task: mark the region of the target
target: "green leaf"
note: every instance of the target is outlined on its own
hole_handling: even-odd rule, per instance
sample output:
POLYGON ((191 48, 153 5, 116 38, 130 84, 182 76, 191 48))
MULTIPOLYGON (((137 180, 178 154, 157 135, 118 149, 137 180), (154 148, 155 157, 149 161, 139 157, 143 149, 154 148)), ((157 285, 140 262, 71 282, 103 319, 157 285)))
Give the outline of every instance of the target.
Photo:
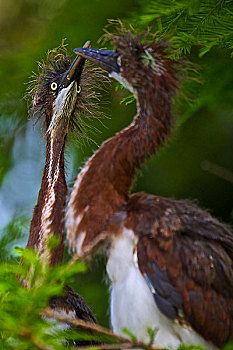
POLYGON ((126 334, 130 338, 132 342, 137 342, 137 337, 127 328, 123 328, 122 330, 124 334, 126 334))
POLYGON ((124 104, 128 105, 132 103, 136 100, 133 94, 130 95, 122 99, 120 103, 121 104, 126 103, 124 104))
POLYGON ((154 329, 149 327, 148 329, 147 327, 147 332, 149 336, 150 342, 149 340, 150 344, 151 344, 155 343, 154 342, 155 337, 158 331, 158 328, 154 328, 154 329))
POLYGON ((117 91, 123 89, 124 89, 124 85, 119 82, 117 82, 115 87, 115 91, 117 91))

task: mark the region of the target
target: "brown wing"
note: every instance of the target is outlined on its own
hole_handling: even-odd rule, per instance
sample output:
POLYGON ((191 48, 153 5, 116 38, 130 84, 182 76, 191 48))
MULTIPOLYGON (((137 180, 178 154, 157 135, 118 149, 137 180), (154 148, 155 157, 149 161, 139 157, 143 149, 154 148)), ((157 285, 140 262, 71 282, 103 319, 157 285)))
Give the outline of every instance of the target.
MULTIPOLYGON (((64 296, 54 297, 50 300, 50 307, 55 310, 72 318, 75 314, 75 318, 80 319, 86 322, 97 323, 96 319, 94 315, 90 309, 85 301, 68 286, 66 286, 64 292, 64 296)), ((74 340, 72 343, 75 347, 95 345, 100 344, 96 342, 89 340, 90 341, 80 340, 74 340)), ((80 327, 74 327, 70 325, 71 328, 75 328, 78 332, 80 327)))
POLYGON ((71 313, 75 314, 77 318, 87 322, 96 323, 97 323, 96 319, 94 315, 90 309, 85 301, 77 294, 73 291, 71 287, 67 286, 66 286, 64 291, 64 295, 59 297, 53 297, 50 302, 50 307, 54 309, 61 310, 63 310, 65 314, 69 317, 69 313, 71 313))
POLYGON ((233 337, 233 235, 229 230, 206 212, 185 202, 172 200, 149 195, 141 192, 130 197, 126 210, 128 215, 125 221, 127 227, 133 229, 138 236, 138 261, 140 269, 150 287, 157 305, 161 312, 171 319, 178 319, 180 323, 187 323, 207 340, 213 342, 216 346, 221 346, 233 337))

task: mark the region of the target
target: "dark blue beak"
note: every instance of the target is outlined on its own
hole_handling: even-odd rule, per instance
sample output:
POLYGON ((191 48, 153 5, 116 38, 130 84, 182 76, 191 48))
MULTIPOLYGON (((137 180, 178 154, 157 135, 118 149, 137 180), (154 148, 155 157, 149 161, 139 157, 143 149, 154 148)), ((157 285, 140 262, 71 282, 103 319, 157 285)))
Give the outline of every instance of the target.
POLYGON ((104 50, 98 49, 81 48, 77 48, 73 50, 75 53, 84 58, 88 59, 99 66, 103 69, 109 73, 115 72, 118 73, 120 72, 120 67, 117 63, 117 55, 115 51, 104 50))

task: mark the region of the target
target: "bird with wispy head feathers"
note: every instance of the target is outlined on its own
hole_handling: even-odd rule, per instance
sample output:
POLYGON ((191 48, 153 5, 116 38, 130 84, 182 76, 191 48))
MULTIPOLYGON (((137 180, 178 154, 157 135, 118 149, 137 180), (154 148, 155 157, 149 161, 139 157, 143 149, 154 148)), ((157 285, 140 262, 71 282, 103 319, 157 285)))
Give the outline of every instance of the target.
MULTIPOLYGON (((46 131, 46 157, 43 175, 37 203, 34 209, 33 216, 31 222, 29 239, 27 244, 27 248, 35 249, 46 264, 54 266, 62 262, 64 247, 64 221, 67 192, 67 188, 65 176, 64 154, 67 137, 68 129, 76 130, 81 138, 82 126, 81 120, 85 123, 85 118, 90 117, 90 105, 92 106, 97 97, 93 88, 95 79, 99 72, 93 67, 84 68, 85 59, 77 56, 72 63, 64 44, 59 48, 49 52, 47 62, 40 65, 41 69, 38 75, 34 80, 33 85, 30 90, 29 95, 32 100, 31 114, 39 119, 44 116, 46 131), (55 249, 51 250, 48 246, 50 240, 52 236, 56 236, 59 242, 55 249)), ((65 286, 64 295, 53 297, 50 303, 50 307, 54 310, 73 318, 77 318, 87 321, 96 323, 95 317, 85 301, 68 286, 65 286)), ((87 42, 84 47, 89 47, 90 42, 87 42)), ((78 345, 84 344, 78 341, 78 345)), ((87 342, 87 344, 92 344, 92 342, 87 342)))
POLYGON ((111 282, 111 321, 114 331, 120 333, 127 328, 141 340, 149 341, 148 327, 155 330, 154 343, 162 347, 177 348, 181 343, 190 344, 202 344, 209 349, 220 348, 233 337, 233 236, 229 229, 214 218, 207 212, 185 201, 179 201, 148 194, 143 192, 130 194, 136 172, 144 162, 160 148, 170 135, 174 123, 172 113, 172 102, 179 86, 176 71, 179 65, 169 58, 165 46, 158 42, 142 43, 138 37, 124 31, 116 35, 111 35, 116 51, 98 50, 83 48, 73 50, 79 55, 92 61, 101 67, 133 93, 137 102, 137 113, 130 125, 105 142, 87 162, 78 176, 73 188, 68 206, 67 217, 67 234, 70 248, 80 257, 91 255, 102 242, 109 242, 107 272, 111 282))

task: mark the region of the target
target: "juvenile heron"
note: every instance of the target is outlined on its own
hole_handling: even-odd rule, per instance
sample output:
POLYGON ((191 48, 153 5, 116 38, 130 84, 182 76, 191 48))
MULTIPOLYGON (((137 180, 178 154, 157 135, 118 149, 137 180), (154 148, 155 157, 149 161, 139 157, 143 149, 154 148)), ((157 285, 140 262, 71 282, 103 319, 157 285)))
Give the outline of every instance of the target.
MULTIPOLYGON (((54 266, 62 262, 64 246, 64 221, 67 190, 64 165, 64 153, 67 134, 69 128, 80 128, 77 117, 85 108, 84 104, 86 95, 90 94, 91 86, 87 87, 85 79, 93 79, 92 74, 93 68, 83 72, 85 59, 77 56, 73 62, 71 63, 67 52, 63 46, 60 50, 54 50, 49 53, 48 64, 41 64, 41 71, 31 92, 33 98, 32 113, 39 117, 44 116, 46 128, 46 157, 42 180, 37 203, 34 209, 33 216, 31 222, 29 239, 27 244, 27 248, 35 248, 48 265, 54 266), (49 240, 53 235, 57 236, 59 240, 58 246, 52 251, 48 249, 48 244, 49 240)), ((53 297, 50 303, 51 308, 73 318, 79 318, 85 321, 96 322, 95 317, 84 300, 67 285, 64 291, 64 296, 57 297, 53 297)), ((84 47, 89 47, 90 42, 87 42, 84 47)))
POLYGON ((122 33, 113 37, 115 51, 84 49, 74 49, 77 54, 89 59, 101 67, 133 93, 137 101, 137 113, 130 125, 105 142, 87 162, 77 178, 68 204, 67 223, 69 246, 80 256, 90 255, 103 240, 109 243, 107 270, 111 283, 111 321, 114 331, 121 333, 124 327, 130 329, 140 340, 149 341, 148 327, 155 330, 154 343, 162 347, 177 348, 181 343, 190 344, 202 344, 209 349, 220 348, 233 337, 233 235, 227 228, 208 213, 184 201, 179 201, 148 194, 143 192, 130 194, 136 171, 140 168, 141 164, 158 150, 171 133, 173 122, 171 110, 172 99, 179 87, 175 72, 177 64, 167 57, 167 53, 163 45, 155 41, 151 43, 141 43, 139 37, 134 37, 129 33, 122 33))

